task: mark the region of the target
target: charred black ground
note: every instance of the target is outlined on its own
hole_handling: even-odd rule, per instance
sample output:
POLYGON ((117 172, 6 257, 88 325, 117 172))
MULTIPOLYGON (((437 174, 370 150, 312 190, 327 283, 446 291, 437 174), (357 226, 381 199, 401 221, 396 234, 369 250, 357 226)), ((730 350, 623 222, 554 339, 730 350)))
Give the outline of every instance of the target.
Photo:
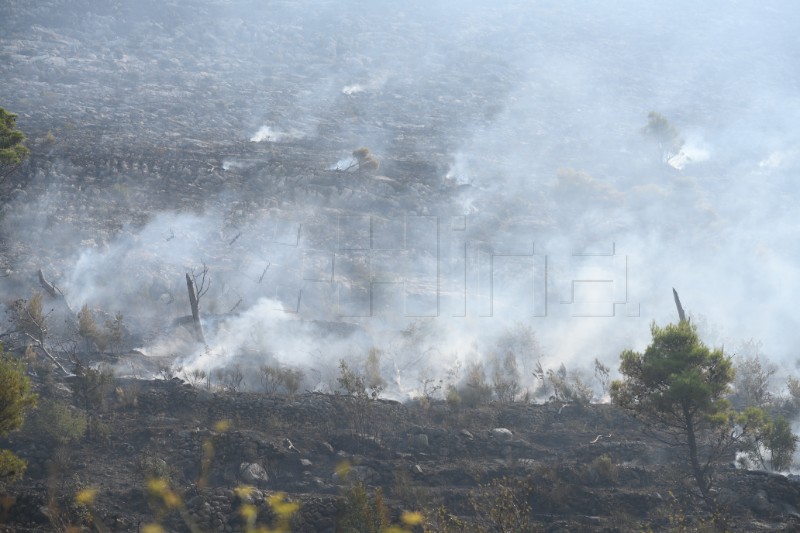
MULTIPOLYGON (((397 303, 376 301, 373 321, 331 314, 332 292, 286 281, 301 266, 286 259, 297 234, 307 259, 335 248, 339 236, 330 224, 347 216, 376 222, 440 216, 451 233, 462 218, 470 253, 528 253, 529 241, 612 244, 635 234, 670 259, 688 247, 729 267, 724 241, 735 235, 739 188, 728 172, 750 155, 727 132, 730 150, 710 162, 695 155, 696 178, 661 160, 641 134, 648 110, 661 105, 684 124, 731 125, 725 110, 752 95, 743 81, 723 90, 702 76, 687 90, 650 65, 661 41, 638 40, 624 15, 612 9, 586 17, 578 6, 461 9, 413 2, 399 10, 351 2, 258 2, 217 0, 142 2, 9 0, 0 4, 0 105, 19 115, 17 125, 28 135, 31 159, 2 186, 0 284, 6 306, 44 290, 38 272, 65 293, 43 298, 48 318, 48 348, 68 369, 110 367, 117 373, 90 407, 73 394, 76 376, 64 376, 40 354, 28 352, 30 377, 42 399, 91 416, 88 434, 60 443, 33 423, 1 442, 30 463, 25 479, 9 488, 0 515, 2 531, 90 530, 92 519, 113 531, 136 531, 153 520, 176 532, 193 522, 203 531, 244 531, 243 505, 255 504, 260 524, 275 519, 264 498, 281 491, 300 504, 291 531, 328 532, 347 522, 356 487, 382 491, 393 524, 403 510, 423 512, 432 531, 437 507, 467 524, 464 531, 493 526, 489 510, 509 504, 507 487, 521 496, 511 505, 529 505, 532 531, 663 531, 702 528, 707 517, 674 451, 643 435, 639 423, 606 404, 518 401, 471 406, 445 399, 443 388, 428 397, 408 384, 445 379, 456 340, 497 336, 498 326, 484 333, 468 324, 430 335, 430 344, 404 345, 393 360, 386 345, 419 325, 397 314, 397 303), (211 360, 210 370, 242 367, 256 371, 263 361, 304 369, 305 378, 295 395, 252 392, 260 387, 257 375, 246 376, 244 388, 220 380, 192 385, 172 378, 178 367, 201 368, 211 360), (358 367, 372 345, 382 347, 386 396, 374 398, 334 394, 338 359, 352 347, 358 367), (201 307, 211 348, 198 347, 185 323, 189 308, 184 275, 207 264, 213 285, 201 307), (125 326, 117 342, 100 349, 77 336, 77 312, 87 303, 99 325, 122 312, 125 326), (266 301, 298 319, 279 321, 266 340, 228 339, 266 301), (167 480, 187 512, 160 514, 146 483, 152 477, 167 480), (632 89, 643 78, 664 76, 660 97, 632 89), (93 519, 74 497, 85 488, 97 488, 93 519), (670 104, 674 94, 690 95, 693 105, 670 104), (594 80, 613 80, 620 92, 609 93, 594 80), (248 496, 236 490, 247 483, 258 490, 248 496), (301 293, 310 307, 294 312, 301 293), (603 69, 605 55, 619 58, 603 69)), ((735 469, 733 455, 719 464, 716 492, 732 531, 793 531, 800 528, 800 485, 794 477, 735 469)), ((578 348, 601 346, 591 353, 568 354, 579 365, 598 357, 615 366, 620 349, 634 342, 624 332, 608 338, 581 334, 578 348)), ((752 148, 763 190, 784 191, 789 174, 768 174, 767 155, 752 148)), ((670 282, 663 281, 664 300, 638 293, 644 311, 671 318, 670 282)), ((575 333, 569 324, 540 321, 536 333, 550 341, 575 333)), ((441 250, 408 249, 408 265, 429 265, 441 250)), ((630 333, 636 301, 617 308, 631 319, 622 326, 630 333)), ((797 332, 776 319, 769 331, 786 330, 785 346, 797 332)), ((9 336, 3 342, 24 358, 26 345, 9 336)), ((735 59, 715 57, 719 70, 737 70, 735 59)), ((693 264, 674 269, 700 285, 693 264)), ((650 265, 660 283, 673 265, 650 265)), ((342 286, 364 274, 355 262, 342 286)), ((430 288, 421 283, 409 292, 423 300, 430 288)), ((545 354, 543 363, 556 367, 555 354, 545 354)))

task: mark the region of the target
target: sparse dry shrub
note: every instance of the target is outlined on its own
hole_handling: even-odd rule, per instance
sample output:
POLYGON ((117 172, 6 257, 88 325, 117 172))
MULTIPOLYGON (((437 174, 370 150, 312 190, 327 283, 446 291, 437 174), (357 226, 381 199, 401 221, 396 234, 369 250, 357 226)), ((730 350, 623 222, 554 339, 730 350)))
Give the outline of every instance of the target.
POLYGON ((136 384, 131 384, 126 386, 117 386, 114 391, 117 405, 122 408, 132 408, 138 406, 138 398, 141 391, 140 385, 136 384))
POLYGON ((507 404, 515 401, 521 392, 520 377, 516 355, 512 351, 508 351, 502 359, 495 357, 493 359, 493 386, 494 392, 499 402, 507 404))
POLYGON ((365 365, 365 383, 367 388, 373 390, 385 388, 386 383, 381 374, 380 365, 381 363, 382 351, 376 347, 372 347, 369 351, 365 365))
POLYGON ((92 312, 89 308, 88 304, 84 304, 77 315, 78 323, 78 333, 81 338, 83 338, 86 344, 86 350, 87 352, 91 350, 91 345, 96 342, 100 334, 95 322, 92 312))
POLYGON ((449 406, 453 409, 458 409, 461 405, 461 396, 458 390, 453 384, 448 385, 445 395, 445 400, 448 406, 449 406))
POLYGON ((226 370, 223 379, 224 385, 227 390, 234 393, 241 391, 244 380, 244 371, 240 365, 237 364, 226 370))
POLYGON ((465 523, 452 514, 442 505, 432 510, 429 510, 423 513, 427 518, 424 530, 427 533, 465 533, 471 531, 465 523))
POLYGON ((49 315, 44 313, 43 296, 41 292, 36 292, 27 300, 22 299, 14 301, 11 305, 13 316, 12 318, 17 332, 38 345, 43 346, 45 342, 48 330, 47 320, 49 315))
POLYGON ((601 362, 598 358, 595 358, 594 363, 594 377, 600 384, 603 397, 607 395, 609 391, 610 379, 610 368, 606 365, 601 362))
POLYGON ((298 369, 285 368, 287 369, 283 369, 283 384, 288 395, 292 397, 298 392, 305 375, 303 371, 298 369))
POLYGON ((208 376, 207 371, 200 369, 193 369, 189 371, 184 370, 183 375, 184 380, 192 386, 196 388, 202 385, 205 381, 208 376))
POLYGON ((107 318, 104 324, 105 327, 104 336, 107 342, 108 347, 113 351, 114 349, 119 350, 121 349, 124 335, 124 315, 119 311, 117 311, 113 318, 107 318))
POLYGON ((368 156, 370 153, 369 149, 365 147, 361 147, 357 149, 355 149, 352 153, 353 157, 354 157, 359 160, 364 158, 368 156))
POLYGON ((734 391, 730 399, 735 408, 740 409, 748 407, 767 407, 772 404, 775 398, 770 390, 772 376, 777 372, 777 367, 771 363, 763 356, 761 343, 751 339, 741 344, 734 359, 735 377, 733 387, 734 391))
POLYGON ((532 523, 531 518, 532 509, 529 503, 529 497, 532 490, 530 480, 503 477, 482 485, 470 493, 470 502, 476 517, 475 531, 481 533, 519 531, 531 532, 538 531, 532 523))
POLYGON ((464 406, 471 407, 475 407, 486 404, 491 400, 492 394, 492 387, 487 382, 486 373, 482 362, 475 361, 467 365, 465 378, 463 384, 458 390, 461 402, 464 406))
POLYGON ((382 391, 382 387, 367 387, 365 376, 351 369, 344 360, 340 360, 340 373, 337 379, 340 388, 346 395, 341 404, 345 412, 352 434, 359 437, 357 441, 359 447, 366 446, 368 441, 374 441, 381 438, 387 426, 384 419, 380 417, 376 405, 379 396, 382 391))
POLYGON ((576 199, 597 202, 601 202, 608 205, 615 205, 621 203, 624 198, 623 194, 611 185, 595 178, 585 172, 576 170, 571 168, 562 168, 557 170, 557 183, 554 193, 564 199, 576 199))
POLYGON ((365 147, 360 147, 352 152, 353 157, 356 159, 359 170, 378 170, 380 166, 380 160, 365 147))
POLYGON ((281 390, 290 397, 296 395, 305 376, 303 370, 269 365, 262 365, 260 368, 260 380, 265 393, 271 395, 276 394, 281 390))
POLYGON ((574 493, 575 487, 571 482, 562 478, 558 466, 543 466, 536 469, 532 483, 531 495, 537 503, 537 510, 541 505, 541 510, 549 512, 564 512, 569 510, 569 504, 574 493))
POLYGON ((279 367, 270 365, 262 365, 260 368, 260 380, 265 393, 269 395, 273 395, 277 393, 281 385, 281 375, 279 367))

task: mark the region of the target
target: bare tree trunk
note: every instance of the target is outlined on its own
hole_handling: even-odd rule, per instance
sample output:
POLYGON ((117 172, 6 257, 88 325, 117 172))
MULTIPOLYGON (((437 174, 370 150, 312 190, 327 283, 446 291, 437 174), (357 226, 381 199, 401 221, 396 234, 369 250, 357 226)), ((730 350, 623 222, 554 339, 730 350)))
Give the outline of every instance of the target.
POLYGON ((191 276, 187 273, 186 276, 187 287, 194 326, 196 340, 201 343, 205 344, 204 336, 200 320, 198 299, 194 283, 191 276))
POLYGON ((673 294, 675 302, 678 312, 680 322, 685 322, 686 318, 685 313, 680 301, 677 291, 673 287, 673 294))

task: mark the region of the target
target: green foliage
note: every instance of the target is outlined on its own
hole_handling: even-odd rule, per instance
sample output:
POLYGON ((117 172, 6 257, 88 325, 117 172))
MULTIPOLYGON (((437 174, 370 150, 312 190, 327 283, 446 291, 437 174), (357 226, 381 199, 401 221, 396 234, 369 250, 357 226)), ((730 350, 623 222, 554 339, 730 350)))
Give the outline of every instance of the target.
POLYGON ((26 427, 43 442, 54 442, 60 444, 68 444, 83 437, 86 432, 88 425, 87 416, 80 412, 76 412, 68 406, 58 402, 49 400, 43 400, 32 416, 26 427))
POLYGON ((792 433, 790 424, 783 416, 779 415, 772 417, 765 410, 754 407, 748 407, 738 418, 739 424, 747 429, 744 451, 749 459, 764 468, 774 471, 783 471, 788 470, 792 463, 793 456, 796 449, 797 439, 792 433))
POLYGON ((120 349, 122 344, 124 329, 124 323, 123 325, 124 315, 118 310, 113 319, 111 318, 106 319, 105 324, 105 336, 107 343, 112 350, 115 348, 120 349))
POLYGON ((0 107, 0 180, 4 179, 24 161, 30 153, 28 148, 23 145, 26 136, 16 128, 16 121, 17 115, 12 113, 7 112, 4 108, 0 107))
POLYGON ((17 456, 9 450, 0 450, 0 486, 6 482, 13 482, 21 479, 27 467, 27 462, 17 456))
MULTIPOLYGON (((368 365, 369 375, 365 376, 350 368, 346 361, 342 359, 339 364, 340 373, 336 380, 339 386, 345 393, 358 399, 377 399, 383 389, 382 379, 376 379, 375 372, 375 363, 368 365)), ((379 355, 373 356, 373 352, 371 349, 370 354, 371 357, 377 357, 379 363, 379 355)))
POLYGON ((652 110, 648 115, 648 122, 643 131, 644 134, 658 143, 661 150, 661 155, 662 161, 666 161, 670 156, 679 152, 683 145, 684 141, 673 124, 662 115, 652 110))
POLYGON ((710 492, 712 484, 713 461, 719 458, 735 444, 732 429, 733 418, 729 403, 725 398, 734 379, 732 360, 719 349, 711 350, 700 341, 695 326, 686 321, 661 327, 651 324, 652 342, 643 353, 627 350, 621 354, 620 371, 624 379, 612 382, 611 395, 613 403, 638 415, 648 429, 655 431, 654 435, 668 443, 686 449, 690 468, 705 501, 711 505, 710 492))
POLYGON ((85 410, 90 413, 98 411, 104 407, 106 399, 114 383, 114 376, 110 369, 101 367, 96 369, 92 368, 81 368, 79 374, 74 377, 70 384, 75 402, 85 410))
POLYGON ((91 345, 99 336, 99 331, 97 327, 92 313, 87 304, 84 304, 77 315, 78 323, 78 334, 85 340, 88 352, 91 345))
POLYGON ((591 401, 593 394, 593 389, 576 375, 570 376, 563 362, 557 371, 547 370, 547 378, 553 391, 553 395, 552 399, 562 402, 573 402, 579 405, 588 405, 591 401))
POLYGON ((144 480, 159 479, 169 482, 171 481, 173 473, 166 461, 159 457, 149 452, 143 452, 137 459, 137 465, 142 475, 144 480))
POLYGON ((389 511, 380 488, 376 489, 371 497, 363 484, 355 484, 347 490, 344 501, 340 509, 336 528, 336 532, 348 533, 352 532, 367 533, 381 533, 390 526, 389 511))
MULTIPOLYGON (((0 344, 0 437, 18 429, 24 421, 25 412, 36 404, 36 396, 31 391, 30 379, 25 374, 25 367, 23 363, 17 360, 3 349, 0 344)), ((8 450, 0 450, 0 483, 19 479, 24 472, 27 463, 8 450)))
POLYGON ((103 352, 110 347, 118 347, 122 344, 123 330, 123 316, 121 312, 117 312, 113 319, 111 318, 106 319, 102 330, 98 327, 94 317, 94 313, 88 306, 88 304, 84 304, 79 312, 77 316, 78 322, 78 334, 85 340, 87 351, 91 350, 92 344, 96 347, 98 351, 103 352))
POLYGON ((619 469, 608 454, 604 454, 595 458, 589 465, 589 470, 598 477, 599 481, 606 485, 617 482, 619 474, 619 469))
POLYGON ((25 367, 23 363, 17 360, 0 345, 0 435, 5 435, 17 429, 22 425, 26 410, 36 404, 36 397, 31 391, 30 379, 25 374, 25 367))

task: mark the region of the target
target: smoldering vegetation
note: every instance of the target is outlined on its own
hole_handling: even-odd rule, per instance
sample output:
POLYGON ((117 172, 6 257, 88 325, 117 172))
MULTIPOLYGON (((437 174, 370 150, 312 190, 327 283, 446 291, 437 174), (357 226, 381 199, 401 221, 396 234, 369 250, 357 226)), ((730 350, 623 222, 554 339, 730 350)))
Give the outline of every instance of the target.
POLYGON ((514 353, 521 394, 541 390, 535 367, 556 376, 562 364, 600 400, 605 391, 592 372, 595 359, 614 370, 620 349, 644 344, 650 320, 673 321, 670 286, 678 287, 708 343, 733 347, 757 338, 767 358, 789 371, 795 368, 793 310, 797 184, 797 9, 788 2, 759 6, 680 2, 643 7, 632 1, 602 7, 579 3, 511 3, 496 5, 409 2, 399 6, 345 2, 139 2, 134 5, 86 0, 67 5, 10 1, 0 6, 2 104, 16 113, 35 153, 3 201, 3 288, 9 302, 38 292, 38 268, 62 291, 69 309, 49 331, 53 347, 76 337, 76 313, 86 304, 99 324, 121 312, 127 332, 117 351, 135 350, 187 372, 280 365, 303 370, 306 390, 329 390, 343 358, 362 369, 374 348, 387 395, 398 398, 421 394, 426 379, 464 385, 471 369, 489 376, 506 361, 508 336, 526 347, 514 353), (183 325, 189 312, 185 275, 205 270, 210 284, 199 302, 205 343, 199 343, 183 325))

